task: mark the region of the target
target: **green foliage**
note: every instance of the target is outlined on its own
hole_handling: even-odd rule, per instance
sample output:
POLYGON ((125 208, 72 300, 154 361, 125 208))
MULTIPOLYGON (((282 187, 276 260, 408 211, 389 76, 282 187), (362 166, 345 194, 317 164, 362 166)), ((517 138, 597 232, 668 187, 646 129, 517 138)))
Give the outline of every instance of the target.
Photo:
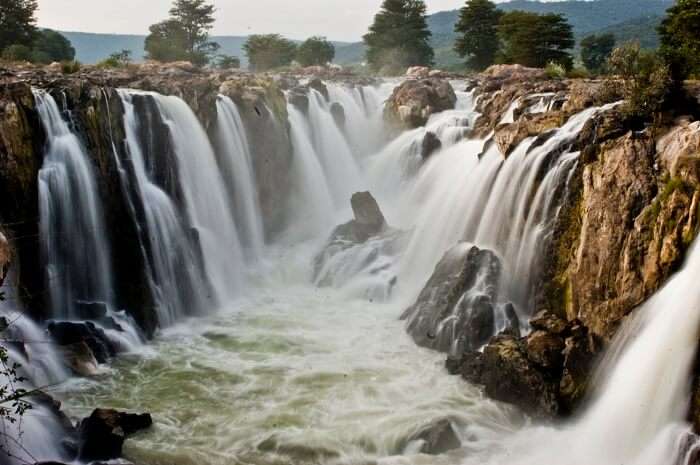
POLYGON ((614 34, 605 34, 601 35, 590 35, 581 40, 580 44, 581 52, 581 60, 588 70, 594 73, 600 73, 614 48, 616 40, 614 34))
POLYGON ((73 60, 71 61, 66 61, 61 63, 61 69, 63 74, 74 74, 80 71, 81 67, 81 63, 79 61, 73 60))
POLYGON ((374 70, 383 70, 389 73, 400 73, 408 67, 417 65, 428 66, 433 65, 434 52, 430 44, 431 33, 428 28, 426 21, 426 7, 423 0, 384 0, 380 12, 376 15, 368 33, 363 38, 367 46, 366 57, 369 64, 374 70))
POLYGON ((49 29, 45 29, 38 32, 34 45, 32 54, 33 56, 32 61, 38 63, 48 63, 74 60, 75 56, 75 50, 68 39, 58 32, 49 29))
POLYGON ((119 68, 128 67, 132 62, 132 54, 131 50, 122 50, 122 51, 113 53, 106 59, 102 61, 97 64, 98 67, 109 68, 119 68))
POLYGON ((500 46, 498 35, 498 23, 503 14, 491 0, 468 0, 460 12, 459 20, 455 27, 455 31, 458 35, 454 47, 455 51, 462 57, 468 57, 467 66, 476 70, 482 70, 494 63, 500 46))
POLYGON ((268 34, 266 35, 253 35, 249 37, 243 48, 248 58, 251 70, 258 71, 263 71, 289 65, 294 59, 297 49, 296 44, 278 34, 268 34))
POLYGON ((678 0, 676 4, 668 10, 667 16, 662 22, 658 30, 661 40, 661 53, 670 66, 673 79, 678 82, 683 80, 692 74, 700 75, 700 0, 678 0))
POLYGON ((240 59, 235 56, 221 54, 216 57, 216 67, 223 70, 230 69, 236 69, 240 68, 241 64, 240 59))
POLYGON ((4 50, 13 45, 23 45, 31 48, 37 32, 36 26, 35 13, 38 7, 38 0, 0 0, 0 50, 4 50))
POLYGON ((301 44, 298 48, 296 54, 296 60, 303 66, 322 66, 333 61, 335 54, 335 46, 323 37, 311 37, 301 44))
POLYGON ((573 67, 573 60, 569 51, 575 44, 571 26, 563 16, 555 14, 539 15, 535 13, 520 11, 514 11, 505 14, 501 17, 498 28, 498 35, 502 44, 502 48, 499 54, 499 62, 511 64, 516 63, 526 66, 542 68, 551 62, 558 63, 568 70, 573 67))
POLYGON ((617 86, 625 101, 623 111, 633 124, 640 125, 654 120, 663 109, 669 97, 671 80, 670 69, 657 53, 641 49, 639 43, 627 43, 613 50, 607 65, 610 72, 614 75, 608 79, 607 85, 611 87, 617 86))
POLYGON ((547 76, 551 79, 564 79, 567 75, 567 70, 561 65, 557 63, 553 62, 549 62, 545 68, 545 72, 547 76))
POLYGON ((176 0, 170 11, 170 18, 162 22, 153 25, 149 28, 150 33, 145 42, 145 49, 149 59, 163 62, 182 61, 189 61, 198 66, 206 65, 220 47, 217 43, 209 41, 209 33, 215 21, 213 14, 215 10, 214 6, 206 3, 206 0, 176 0))
POLYGON ((8 61, 32 61, 32 52, 31 48, 25 45, 17 44, 5 48, 2 52, 2 59, 8 61))
POLYGON ((567 72, 566 77, 572 79, 585 79, 590 78, 590 74, 588 70, 587 69, 582 67, 576 66, 567 72))

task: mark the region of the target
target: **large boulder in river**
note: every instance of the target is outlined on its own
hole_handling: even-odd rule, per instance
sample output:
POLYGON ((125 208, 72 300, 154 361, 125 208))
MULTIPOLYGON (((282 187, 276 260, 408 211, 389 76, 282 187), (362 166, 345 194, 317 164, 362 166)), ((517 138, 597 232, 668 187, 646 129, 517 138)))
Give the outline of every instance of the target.
POLYGON ((425 125, 432 114, 455 108, 457 98, 453 88, 447 80, 431 78, 416 80, 407 80, 397 87, 387 102, 384 115, 386 119, 401 128, 415 128, 425 125))
POLYGON ((81 421, 78 427, 80 438, 80 445, 79 460, 84 461, 109 460, 121 457, 124 442, 127 437, 137 432, 151 427, 153 422, 150 414, 131 414, 108 409, 96 409, 90 416, 81 421))
POLYGON ((418 345, 445 352, 454 352, 459 353, 464 350, 476 350, 485 344, 495 332, 496 295, 502 267, 500 260, 492 251, 472 246, 466 243, 460 243, 448 251, 439 263, 430 279, 423 289, 414 305, 407 309, 402 317, 407 320, 407 331, 418 345))
POLYGON ((418 431, 409 437, 407 444, 405 444, 400 453, 406 454, 419 452, 423 454, 434 455, 440 455, 450 451, 461 448, 461 442, 450 420, 446 418, 433 421, 419 429, 418 431))
POLYGON ((110 358, 115 356, 117 352, 116 348, 109 339, 103 329, 98 327, 93 323, 88 321, 86 322, 49 322, 47 328, 50 335, 55 342, 60 346, 69 346, 73 348, 79 348, 75 345, 85 344, 90 350, 99 363, 106 363, 110 358))

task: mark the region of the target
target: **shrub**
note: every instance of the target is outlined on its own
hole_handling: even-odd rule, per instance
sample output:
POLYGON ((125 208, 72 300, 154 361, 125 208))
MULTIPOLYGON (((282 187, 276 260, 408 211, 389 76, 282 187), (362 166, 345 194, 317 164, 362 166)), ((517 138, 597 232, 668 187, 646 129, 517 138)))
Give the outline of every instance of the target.
POLYGON ((639 43, 635 42, 625 44, 614 49, 608 61, 608 68, 613 75, 607 79, 606 85, 613 87, 617 86, 625 101, 622 111, 635 123, 642 124, 653 120, 663 110, 669 96, 672 81, 669 68, 659 55, 651 51, 641 50, 639 43))
POLYGON ((567 73, 566 69, 561 65, 557 63, 549 61, 545 68, 545 72, 547 76, 551 79, 562 79, 566 77, 567 73))
POLYGON ((76 60, 71 60, 73 61, 65 61, 61 63, 61 70, 63 74, 74 74, 80 71, 81 67, 81 63, 80 62, 76 60))
POLYGON ((586 79, 591 77, 589 71, 585 68, 578 66, 573 68, 567 73, 567 77, 571 79, 586 79))
POLYGON ((17 44, 8 47, 3 50, 2 55, 3 60, 10 61, 32 61, 32 50, 28 46, 17 44))
POLYGON ((106 59, 98 63, 97 66, 103 68, 120 68, 129 66, 132 62, 130 50, 122 50, 122 51, 113 53, 106 59))

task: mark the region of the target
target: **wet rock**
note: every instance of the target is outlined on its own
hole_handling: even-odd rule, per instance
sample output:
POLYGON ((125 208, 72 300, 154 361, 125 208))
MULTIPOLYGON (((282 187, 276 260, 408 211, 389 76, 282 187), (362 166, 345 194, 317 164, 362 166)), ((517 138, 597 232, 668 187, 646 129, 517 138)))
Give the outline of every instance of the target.
POLYGON ((11 251, 9 243, 6 238, 1 229, 0 230, 0 288, 2 286, 9 270, 11 262, 11 251))
POLYGON ((96 409, 90 416, 82 420, 78 427, 81 442, 80 447, 79 459, 84 461, 107 460, 121 457, 123 444, 127 437, 137 432, 151 427, 152 421, 150 414, 132 414, 105 409, 96 409))
POLYGON ((386 222, 377 202, 369 192, 360 192, 353 195, 351 199, 351 205, 354 216, 354 221, 360 224, 376 230, 377 232, 386 226, 386 222))
POLYGON ((69 346, 76 344, 85 343, 99 363, 106 363, 108 360, 116 355, 116 349, 103 330, 91 322, 49 322, 47 329, 53 340, 60 346, 69 346))
POLYGON ((502 154, 506 157, 512 153, 522 141, 529 137, 536 137, 542 134, 562 126, 566 122, 565 114, 558 112, 546 112, 548 113, 531 114, 527 114, 518 119, 515 123, 499 126, 496 131, 494 138, 502 154))
POLYGON ((564 357, 563 353, 565 346, 564 340, 560 336, 541 330, 537 330, 530 334, 526 340, 526 349, 529 360, 539 365, 544 368, 556 368, 562 366, 564 357))
MULTIPOLYGON (((459 366, 459 371, 466 380, 483 387, 486 395, 493 399, 516 405, 529 414, 538 417, 553 417, 559 413, 558 392, 558 382, 540 369, 529 359, 525 345, 522 341, 513 336, 507 335, 501 335, 492 339, 482 352, 471 352, 464 355, 459 366)), ((453 365, 452 371, 456 371, 453 365)))
POLYGON ((92 350, 83 340, 76 343, 65 345, 59 347, 64 361, 74 374, 79 376, 88 377, 98 374, 99 370, 99 364, 92 350))
POLYGON ((506 326, 505 331, 510 334, 520 338, 521 335, 520 320, 516 310, 512 303, 507 303, 504 308, 504 315, 506 319, 506 326))
POLYGON ((329 93, 326 85, 321 79, 315 78, 310 81, 307 85, 310 89, 313 89, 317 91, 328 101, 329 99, 329 93))
POLYGON ((453 351, 457 343, 457 354, 461 350, 480 347, 495 332, 493 312, 496 288, 501 274, 501 264, 499 258, 491 251, 462 243, 449 250, 441 260, 415 303, 404 312, 402 318, 407 320, 407 331, 418 345, 445 352, 453 351), (475 288, 478 281, 480 289, 475 288))
POLYGON ((338 102, 333 102, 330 107, 330 112, 333 117, 336 124, 341 129, 345 128, 346 118, 345 110, 343 106, 338 102))
POLYGON ((408 443, 405 449, 410 449, 411 452, 416 453, 416 452, 431 455, 440 455, 450 451, 461 448, 461 442, 454 429, 449 419, 439 419, 424 427, 408 439, 408 443))
POLYGON ((542 310, 530 319, 530 325, 536 330, 542 330, 557 335, 563 335, 568 329, 569 323, 563 319, 552 313, 547 310, 542 310))
POLYGON ((421 146, 421 156, 424 160, 428 158, 435 152, 441 149, 442 145, 441 141, 435 133, 428 131, 425 135, 422 141, 421 146))
POLYGON ((414 66, 408 68, 405 74, 407 78, 422 79, 429 77, 431 69, 429 67, 421 66, 414 66))
POLYGON ((425 125, 432 114, 447 110, 454 109, 457 100, 455 92, 448 81, 432 78, 433 79, 411 80, 405 81, 396 88, 386 104, 384 118, 402 128, 415 128, 425 125))
POLYGON ((108 309, 107 304, 103 302, 96 302, 78 301, 75 305, 75 310, 79 317, 79 319, 98 321, 107 317, 108 309))
POLYGON ((564 412, 569 413, 574 411, 586 394, 595 364, 596 356, 601 350, 600 344, 592 334, 582 325, 578 322, 573 322, 569 331, 570 336, 566 338, 564 352, 563 372, 560 384, 560 402, 564 412))
POLYGON ((546 78, 546 74, 544 70, 539 68, 531 68, 516 64, 501 64, 497 65, 493 65, 483 71, 482 75, 487 78, 500 81, 503 83, 512 82, 522 82, 542 80, 546 78))
POLYGON ((308 113, 309 105, 309 99, 307 94, 301 89, 295 88, 289 92, 288 97, 289 103, 293 105, 301 111, 306 114, 308 113))

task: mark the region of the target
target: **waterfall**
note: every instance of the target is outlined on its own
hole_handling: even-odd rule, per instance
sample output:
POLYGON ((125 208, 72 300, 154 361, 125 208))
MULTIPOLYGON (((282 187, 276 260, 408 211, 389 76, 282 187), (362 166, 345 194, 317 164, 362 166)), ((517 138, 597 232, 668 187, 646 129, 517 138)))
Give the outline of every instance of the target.
POLYGON ((261 255, 265 244, 263 222, 258 196, 253 163, 248 140, 243 122, 236 105, 229 97, 219 96, 217 103, 218 125, 218 136, 221 155, 219 159, 222 172, 227 185, 236 222, 240 229, 241 240, 246 250, 248 259, 253 260, 261 255))
POLYGON ((98 301, 109 303, 113 301, 111 266, 102 209, 95 182, 94 174, 84 147, 65 120, 54 98, 44 91, 34 90, 37 108, 47 136, 47 142, 43 165, 38 176, 39 191, 40 237, 46 264, 46 270, 52 315, 57 318, 75 318, 80 316, 76 308, 77 303, 98 301))
POLYGON ((149 169, 142 148, 142 144, 138 136, 140 127, 143 123, 138 117, 133 100, 133 94, 122 89, 119 93, 124 109, 124 125, 129 159, 124 163, 116 157, 122 182, 129 196, 135 223, 144 231, 141 235, 148 266, 149 283, 155 297, 159 323, 163 326, 169 326, 179 318, 203 310, 207 299, 205 293, 206 286, 197 265, 197 254, 194 250, 180 214, 171 198, 157 183, 153 171, 149 169))
POLYGON ((184 213, 200 248, 207 279, 214 289, 215 297, 221 304, 234 298, 243 286, 243 270, 244 258, 242 248, 234 218, 229 207, 229 203, 222 176, 219 170, 213 148, 204 129, 190 107, 180 98, 153 93, 152 97, 156 102, 164 122, 168 127, 178 166, 179 185, 184 199, 184 213))

